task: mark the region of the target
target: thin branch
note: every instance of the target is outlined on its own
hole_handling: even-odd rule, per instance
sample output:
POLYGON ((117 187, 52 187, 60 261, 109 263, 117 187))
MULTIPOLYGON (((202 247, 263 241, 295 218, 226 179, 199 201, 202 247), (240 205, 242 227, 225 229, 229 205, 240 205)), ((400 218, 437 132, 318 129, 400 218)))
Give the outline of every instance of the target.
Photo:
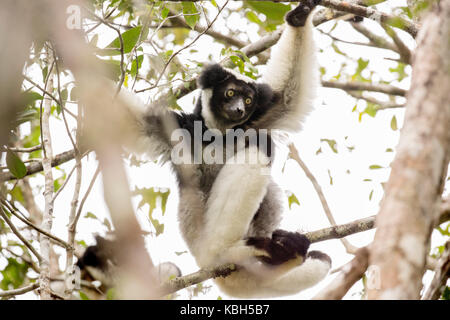
POLYGON ((445 245, 445 249, 438 261, 435 271, 434 277, 425 293, 422 298, 424 300, 435 300, 439 299, 442 293, 446 286, 447 279, 449 278, 450 272, 450 241, 447 241, 445 245))
POLYGON ((367 38, 370 42, 372 44, 377 47, 393 51, 400 54, 400 53, 398 49, 393 43, 389 41, 385 38, 376 34, 371 30, 365 27, 363 24, 359 23, 351 23, 352 27, 358 32, 367 38))
MULTIPOLYGON (((74 150, 71 150, 67 151, 57 155, 53 158, 51 163, 52 167, 58 166, 69 161, 74 159, 75 155, 75 151, 74 150)), ((27 168, 27 172, 26 176, 28 176, 42 171, 43 170, 42 163, 40 162, 38 163, 34 163, 26 167, 27 168)), ((14 176, 9 172, 0 172, 0 182, 12 180, 18 179, 14 176)), ((83 157, 86 155, 91 151, 87 151, 83 156, 83 157)))
POLYGON ((117 86, 115 96, 119 93, 124 82, 125 76, 125 71, 126 73, 124 62, 124 44, 122 35, 119 28, 116 27, 106 20, 98 16, 88 8, 84 7, 85 10, 96 19, 110 28, 117 32, 119 40, 120 45, 119 49, 120 53, 120 62, 121 76, 119 82, 117 86))
MULTIPOLYGON (((69 216, 68 231, 68 242, 71 247, 66 249, 66 264, 65 277, 70 278, 73 272, 73 264, 74 248, 76 232, 76 227, 74 227, 74 222, 76 218, 76 212, 81 188, 82 176, 82 164, 81 162, 82 158, 78 152, 75 157, 76 163, 74 167, 77 172, 74 190, 71 204, 71 208, 69 216)), ((78 144, 81 140, 82 122, 82 112, 81 107, 79 104, 78 107, 77 132, 76 134, 77 142, 78 144)), ((72 293, 73 289, 72 283, 66 280, 64 293, 66 297, 70 297, 72 293)))
MULTIPOLYGON (((13 256, 21 259, 31 267, 36 273, 40 273, 40 269, 32 259, 28 251, 24 251, 22 255, 19 255, 17 254, 7 247, 5 247, 1 249, 8 252, 13 256)), ((2 256, 8 257, 3 253, 5 252, 0 252, 4 255, 2 256)))
POLYGON ((58 196, 62 191, 68 183, 72 175, 77 167, 77 163, 71 170, 68 175, 64 182, 54 195, 53 200, 54 202, 58 196))
MULTIPOLYGON (((44 186, 44 196, 45 204, 41 227, 46 232, 50 233, 53 221, 53 211, 54 207, 53 202, 54 184, 51 164, 53 156, 50 128, 51 104, 51 98, 44 95, 41 106, 41 130, 42 144, 44 152, 42 163, 45 183, 44 186)), ((50 284, 50 260, 51 244, 48 237, 47 237, 40 233, 39 239, 40 243, 40 252, 43 258, 40 262, 40 266, 41 272, 39 277, 40 287, 40 295, 41 299, 46 300, 52 299, 50 284)), ((52 61, 52 70, 49 71, 48 80, 45 86, 46 91, 52 91, 54 87, 53 80, 53 66, 56 62, 51 58, 48 51, 47 56, 50 61, 52 61)))
MULTIPOLYGON (((194 30, 199 33, 204 33, 225 44, 241 48, 248 44, 234 37, 228 36, 219 32, 212 30, 206 28, 208 27, 202 27, 197 24, 194 26, 194 30)), ((179 27, 188 29, 192 28, 186 24, 185 20, 171 12, 170 14, 173 16, 171 20, 172 26, 170 27, 179 27)))
POLYGON ((370 42, 356 42, 344 40, 336 37, 318 28, 316 29, 322 34, 327 36, 334 41, 339 42, 340 42, 351 45, 365 46, 375 48, 382 48, 370 42))
POLYGON ((30 153, 42 149, 42 145, 40 144, 35 146, 27 148, 19 148, 6 146, 5 148, 0 147, 0 151, 11 151, 21 153, 30 153))
POLYGON ((88 197, 91 191, 100 172, 100 166, 98 166, 93 176, 86 192, 83 197, 79 207, 78 208, 77 213, 75 217, 72 221, 69 226, 69 232, 75 234, 78 221, 81 215, 84 204, 88 197))
POLYGON ((377 83, 352 82, 330 81, 322 80, 322 86, 324 87, 340 89, 347 91, 370 91, 379 92, 392 95, 406 96, 407 90, 402 89, 391 85, 377 83))
POLYGON ((35 256, 38 260, 40 263, 43 259, 42 256, 38 253, 34 247, 23 237, 11 221, 7 216, 5 212, 3 207, 1 207, 0 210, 0 215, 5 221, 11 229, 12 231, 24 244, 35 256))
MULTIPOLYGON (((329 207, 327 201, 320 185, 312 173, 303 161, 302 161, 294 144, 290 144, 289 148, 290 150, 290 157, 297 162, 304 172, 309 180, 310 180, 319 198, 327 218, 332 226, 336 226, 337 224, 329 207)), ((347 239, 343 238, 342 237, 341 241, 345 248, 348 254, 353 254, 356 252, 357 248, 350 243, 347 239)))
POLYGON ((215 22, 221 13, 228 3, 229 1, 227 0, 224 5, 220 8, 217 14, 213 20, 208 24, 206 28, 195 37, 190 43, 185 46, 181 48, 171 55, 171 56, 165 64, 161 72, 154 85, 140 90, 136 90, 135 92, 142 92, 153 89, 158 85, 163 76, 165 72, 165 71, 174 58, 181 52, 186 49, 190 47, 203 35, 208 31, 215 22))
MULTIPOLYGON (((419 25, 409 20, 407 20, 399 16, 396 16, 379 11, 369 7, 365 6, 367 1, 355 1, 355 2, 335 0, 321 0, 320 5, 336 10, 352 14, 370 19, 380 23, 386 23, 392 25, 401 26, 400 28, 408 33, 415 38, 417 34, 419 29, 419 25)), ((299 2, 296 0, 283 0, 283 2, 299 2)), ((195 2, 203 0, 189 0, 195 2)), ((179 2, 180 0, 168 0, 169 1, 175 1, 179 2)), ((271 1, 274 2, 281 2, 276 0, 271 1)), ((266 0, 255 0, 258 1, 268 1, 266 0)), ((186 0, 181 0, 182 1, 188 1, 186 0)))
POLYGON ((32 291, 38 288, 39 286, 39 282, 35 282, 35 283, 29 285, 21 288, 5 291, 1 291, 0 293, 0 297, 5 298, 12 297, 18 295, 24 294, 28 292, 32 291))
POLYGON ((346 1, 332 0, 321 0, 320 4, 326 7, 341 11, 350 13, 373 20, 379 23, 385 23, 391 25, 395 22, 397 26, 401 25, 403 30, 407 32, 413 37, 415 38, 419 30, 419 26, 415 23, 411 21, 405 19, 399 16, 395 16, 375 10, 375 9, 357 4, 351 3, 346 1))
POLYGON ((408 64, 412 64, 411 63, 412 54, 411 51, 406 45, 403 41, 398 35, 396 31, 391 27, 386 24, 382 24, 382 26, 385 30, 387 34, 391 37, 394 42, 403 61, 408 64))
POLYGON ((357 99, 361 99, 366 100, 366 101, 377 105, 376 110, 382 110, 400 108, 404 108, 406 104, 399 104, 384 102, 379 100, 372 97, 365 96, 361 94, 358 92, 351 91, 347 91, 348 94, 357 99))
POLYGON ((59 65, 57 60, 57 56, 55 50, 52 45, 51 48, 53 55, 53 60, 55 63, 57 79, 57 89, 58 93, 59 101, 58 103, 61 108, 61 112, 66 130, 68 136, 76 153, 79 153, 78 148, 74 140, 70 131, 69 127, 65 114, 65 107, 62 100, 61 90, 60 77, 59 65))

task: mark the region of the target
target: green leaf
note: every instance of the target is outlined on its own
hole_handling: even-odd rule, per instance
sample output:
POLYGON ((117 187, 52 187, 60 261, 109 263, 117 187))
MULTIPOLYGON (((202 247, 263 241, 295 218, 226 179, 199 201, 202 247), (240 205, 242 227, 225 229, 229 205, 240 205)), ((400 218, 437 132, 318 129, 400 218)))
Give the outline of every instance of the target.
POLYGON ((112 227, 111 228, 111 224, 108 219, 104 218, 103 224, 107 227, 108 231, 111 231, 112 227))
POLYGON ((391 121, 390 125, 392 130, 394 131, 398 130, 397 121, 396 116, 394 115, 391 120, 391 121))
POLYGON ((40 94, 36 92, 32 91, 27 91, 22 93, 25 101, 25 104, 28 106, 33 106, 35 105, 35 101, 44 99, 42 98, 44 97, 40 94))
POLYGON ((298 198, 296 197, 294 193, 290 192, 289 191, 288 199, 289 209, 291 209, 291 207, 295 202, 295 204, 300 205, 298 198))
POLYGON ((103 75, 114 81, 118 81, 121 75, 121 70, 120 61, 114 60, 110 60, 96 59, 98 65, 102 67, 103 75))
POLYGON ((81 300, 90 300, 89 298, 84 292, 80 291, 79 292, 79 293, 81 300))
POLYGON ((330 185, 333 185, 333 176, 332 178, 331 173, 329 169, 328 170, 329 181, 330 185))
POLYGON ((375 104, 368 102, 367 101, 367 106, 361 114, 366 114, 372 117, 375 117, 378 110, 375 104))
POLYGON ((42 76, 44 81, 46 80, 48 73, 48 66, 45 66, 42 70, 42 76))
POLYGON ((68 96, 68 92, 67 88, 63 88, 65 89, 61 90, 61 97, 60 97, 62 101, 63 106, 64 106, 66 101, 67 101, 68 96))
POLYGON ((318 150, 316 150, 315 155, 320 155, 318 154, 322 153, 322 149, 320 146, 318 150))
POLYGON ((25 202, 22 190, 20 186, 16 185, 9 193, 12 197, 14 201, 18 201, 19 202, 23 205, 25 205, 25 202))
POLYGON ((7 151, 6 161, 8 169, 13 176, 19 179, 24 177, 27 173, 27 169, 25 165, 22 161, 15 153, 11 151, 7 151))
POLYGON ((167 18, 169 13, 170 13, 170 10, 166 7, 164 7, 161 12, 161 18, 163 19, 167 18))
POLYGON ((373 195, 374 191, 375 190, 371 190, 371 191, 369 195, 369 201, 372 200, 373 195))
POLYGON ((156 237, 164 232, 164 224, 162 224, 156 219, 150 216, 149 217, 149 218, 152 224, 155 229, 156 233, 156 237))
POLYGON ((135 77, 138 71, 139 68, 140 70, 143 60, 144 55, 140 55, 136 57, 138 58, 134 58, 132 62, 130 73, 132 77, 135 77), (137 60, 137 64, 136 62, 137 60))
POLYGON ((284 23, 284 17, 287 12, 290 11, 291 7, 290 5, 283 4, 266 1, 260 2, 262 1, 249 1, 245 3, 251 8, 258 12, 263 14, 266 16, 269 23, 278 25, 284 23))
MULTIPOLYGON (((124 54, 131 52, 138 40, 143 26, 138 26, 128 30, 121 34, 123 41, 123 50, 124 54)), ((118 36, 109 44, 103 49, 99 49, 97 52, 98 55, 103 56, 109 56, 120 55, 120 40, 118 36)), ((145 39, 145 38, 144 35, 141 37, 145 39)))
POLYGON ((191 29, 193 29, 199 20, 199 16, 198 11, 194 3, 192 2, 182 2, 182 6, 183 10, 184 18, 186 22, 191 29))
POLYGON ((441 298, 444 300, 450 300, 450 288, 449 286, 445 286, 447 287, 445 288, 441 298))
POLYGON ((81 241, 76 241, 77 243, 85 248, 89 247, 88 246, 84 240, 79 240, 81 241))
POLYGON ((380 169, 384 168, 382 166, 378 165, 370 165, 369 168, 371 170, 380 169))
POLYGON ((108 290, 106 294, 106 299, 109 300, 114 300, 116 296, 116 290, 115 288, 112 288, 108 289, 108 290))
POLYGON ((70 100, 73 101, 77 101, 78 99, 78 89, 77 87, 73 87, 70 93, 70 100))
POLYGON ((251 22, 253 22, 259 25, 262 25, 263 23, 256 14, 252 11, 247 11, 246 14, 246 18, 251 22))
POLYGON ((359 58, 357 62, 358 63, 358 67, 357 68, 356 73, 359 74, 365 69, 366 69, 369 63, 369 60, 365 60, 361 58, 359 58))
POLYGON ((97 216, 91 212, 87 212, 85 216, 83 217, 86 218, 91 218, 97 220, 98 220, 97 216))
POLYGON ((326 142, 332 150, 334 153, 338 153, 337 146, 337 144, 335 140, 329 139, 323 139, 319 140, 322 142, 326 142))
POLYGON ((25 263, 20 263, 15 259, 9 258, 7 259, 8 265, 0 272, 2 275, 2 280, 0 283, 0 288, 3 290, 9 290, 11 285, 14 289, 20 287, 23 283, 25 279, 28 268, 28 265, 25 263))
POLYGON ((401 81, 408 76, 408 75, 405 70, 407 65, 403 63, 399 62, 395 68, 389 68, 389 71, 392 73, 397 73, 397 80, 400 81, 401 81))

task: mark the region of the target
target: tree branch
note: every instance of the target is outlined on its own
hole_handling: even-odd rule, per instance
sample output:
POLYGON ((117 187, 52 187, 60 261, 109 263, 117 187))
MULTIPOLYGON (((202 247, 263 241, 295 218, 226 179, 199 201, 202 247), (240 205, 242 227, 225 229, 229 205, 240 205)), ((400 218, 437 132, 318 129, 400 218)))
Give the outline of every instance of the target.
MULTIPOLYGON (((41 132, 43 151, 42 165, 44 173, 45 184, 44 185, 44 196, 45 206, 41 224, 41 229, 42 229, 50 234, 52 228, 54 203, 53 202, 54 185, 51 162, 52 162, 53 156, 50 128, 51 104, 52 98, 48 96, 44 95, 43 102, 43 106, 41 118, 41 132)), ((39 234, 40 250, 42 257, 39 267, 41 271, 39 276, 40 288, 40 298, 44 300, 52 300, 50 284, 50 260, 51 244, 49 238, 42 234, 39 234)), ((54 88, 53 77, 53 70, 50 70, 48 77, 48 81, 45 87, 46 90, 51 92, 54 88)), ((49 53, 47 50, 47 58, 52 65, 57 62, 50 57, 49 53)))
POLYGON ((3 207, 0 207, 0 215, 5 221, 11 229, 12 231, 24 244, 35 256, 38 260, 40 262, 41 262, 43 258, 42 257, 36 250, 20 233, 11 221, 7 216, 5 212, 3 207))
POLYGON ((379 92, 392 95, 406 96, 407 90, 402 89, 391 85, 371 83, 357 82, 350 82, 332 81, 322 80, 322 86, 324 87, 340 89, 347 91, 370 91, 379 92))
POLYGON ((450 274, 450 241, 447 241, 445 245, 445 249, 438 261, 433 279, 430 284, 426 292, 421 299, 425 300, 437 300, 441 296, 443 291, 445 288, 447 280, 450 274))
MULTIPOLYGON (((400 28, 409 33, 412 37, 416 37, 419 27, 416 23, 405 19, 399 16, 395 16, 382 12, 376 10, 372 8, 364 6, 367 1, 360 1, 352 2, 348 1, 332 0, 321 0, 320 5, 336 10, 352 14, 370 19, 380 23, 386 23, 390 25, 402 26, 400 28)), ((299 2, 296 0, 285 0, 281 1, 277 0, 272 0, 272 2, 299 2)), ((197 2, 202 0, 190 0, 188 1, 197 2)), ((179 2, 181 0, 167 0, 170 1, 175 1, 179 2)), ((268 1, 266 0, 255 0, 258 1, 268 1)))
POLYGON ((71 247, 68 243, 61 239, 55 236, 39 227, 35 225, 27 219, 18 214, 16 210, 9 204, 6 201, 2 200, 2 204, 6 206, 8 209, 8 211, 21 221, 38 232, 44 235, 53 240, 59 245, 65 248, 69 248, 71 247))
POLYGON ((381 101, 372 97, 365 96, 359 93, 360 92, 351 91, 347 91, 348 94, 357 99, 361 99, 366 100, 366 101, 377 105, 376 110, 383 110, 388 109, 401 108, 405 107, 405 104, 398 104, 381 101))
POLYGON ((0 292, 0 297, 5 298, 13 297, 14 296, 24 294, 28 292, 32 291, 38 288, 39 286, 39 282, 35 282, 35 283, 29 285, 21 288, 5 291, 0 292))
MULTIPOLYGON (((217 268, 203 269, 191 274, 166 281, 162 286, 162 292, 166 295, 177 291, 187 287, 204 281, 213 278, 221 276, 226 276, 236 270, 236 266, 232 264, 227 264, 217 268)), ((374 228, 375 217, 373 216, 367 218, 356 220, 350 223, 327 228, 305 233, 305 236, 313 243, 333 239, 339 239, 352 234, 365 231, 374 228)))
MULTIPOLYGON (((51 164, 52 167, 58 166, 69 161, 74 159, 75 155, 75 151, 74 150, 71 150, 67 151, 57 155, 52 159, 51 164)), ((41 162, 37 162, 37 163, 30 164, 27 168, 27 172, 26 176, 28 176, 42 171, 43 167, 41 162)), ((0 182, 12 180, 18 179, 9 172, 0 172, 0 182)), ((83 158, 86 155, 91 151, 89 151, 83 154, 83 158)))

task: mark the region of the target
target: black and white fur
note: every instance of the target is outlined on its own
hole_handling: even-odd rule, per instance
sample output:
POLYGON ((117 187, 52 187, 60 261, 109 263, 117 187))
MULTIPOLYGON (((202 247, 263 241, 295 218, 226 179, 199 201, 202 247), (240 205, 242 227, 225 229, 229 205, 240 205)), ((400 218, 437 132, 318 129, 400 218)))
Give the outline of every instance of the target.
MULTIPOLYGON (((270 168, 273 152, 271 148, 262 148, 259 142, 249 143, 228 157, 224 154, 224 164, 194 164, 186 166, 173 165, 179 182, 180 202, 178 215, 181 232, 191 252, 200 267, 211 267, 233 262, 239 269, 226 277, 215 279, 219 287, 230 296, 249 298, 291 295, 314 285, 326 276, 331 266, 331 260, 326 254, 316 251, 308 251, 310 241, 302 234, 278 230, 283 208, 281 201, 283 194, 270 175, 264 174, 270 168), (258 156, 256 162, 236 164, 234 160, 243 154, 258 156)), ((281 130, 293 133, 299 130, 304 116, 310 111, 318 82, 318 70, 316 60, 316 51, 312 35, 311 12, 317 4, 317 0, 306 0, 286 15, 286 25, 280 40, 272 50, 272 54, 261 82, 256 82, 236 72, 214 65, 206 66, 197 82, 202 93, 193 114, 175 113, 162 106, 154 106, 142 112, 137 109, 132 110, 147 141, 146 150, 150 155, 168 160, 173 147, 170 137, 169 122, 190 132, 193 138, 194 121, 201 121, 203 130, 214 129, 225 139, 229 128, 281 130), (233 94, 226 94, 231 89, 233 94)))

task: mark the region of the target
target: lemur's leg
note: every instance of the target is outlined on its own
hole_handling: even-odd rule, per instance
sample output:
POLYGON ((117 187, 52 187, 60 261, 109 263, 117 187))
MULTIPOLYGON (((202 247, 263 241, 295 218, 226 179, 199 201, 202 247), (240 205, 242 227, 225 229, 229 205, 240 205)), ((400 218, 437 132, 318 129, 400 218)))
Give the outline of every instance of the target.
POLYGON ((242 241, 247 233, 249 226, 267 191, 267 186, 271 179, 267 171, 271 163, 266 155, 254 145, 237 152, 235 156, 227 160, 216 179, 213 185, 206 204, 205 225, 202 236, 197 237, 202 241, 194 246, 199 249, 194 250, 197 261, 201 267, 209 266, 226 262, 235 262, 242 257, 237 247, 242 248, 244 256, 254 252, 255 248, 245 246, 242 241), (249 159, 257 160, 242 162, 244 154, 249 159))
POLYGON ((270 283, 265 283, 261 289, 261 292, 264 292, 267 297, 274 296, 279 296, 296 294, 300 291, 311 287, 326 277, 331 267, 331 260, 329 256, 319 251, 310 251, 307 255, 304 263, 281 276, 270 283))
POLYGON ((259 127, 296 131, 300 129, 301 122, 306 114, 311 110, 316 93, 316 89, 319 84, 319 70, 317 62, 317 52, 313 37, 312 12, 315 7, 320 1, 318 0, 304 0, 296 8, 288 13, 285 18, 286 22, 285 29, 279 41, 272 49, 271 57, 264 73, 262 81, 270 85, 273 90, 281 93, 282 97, 281 101, 277 104, 272 112, 268 112, 259 122, 259 127), (273 119, 274 114, 278 114, 278 119, 273 119))

